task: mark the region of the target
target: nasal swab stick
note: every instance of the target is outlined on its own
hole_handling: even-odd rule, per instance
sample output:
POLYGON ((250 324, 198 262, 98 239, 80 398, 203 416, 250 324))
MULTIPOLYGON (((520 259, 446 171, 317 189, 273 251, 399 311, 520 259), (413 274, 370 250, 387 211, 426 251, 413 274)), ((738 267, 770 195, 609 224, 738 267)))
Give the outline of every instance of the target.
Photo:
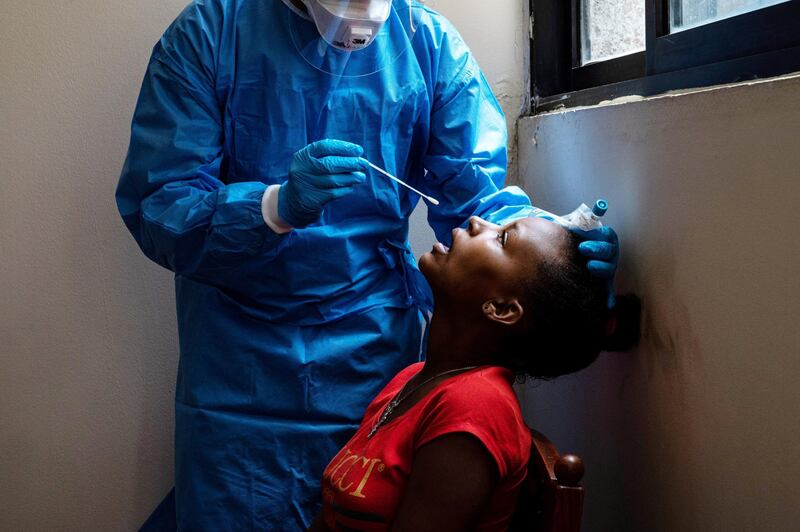
POLYGON ((427 200, 434 205, 439 205, 439 201, 434 198, 423 193, 403 181, 392 175, 387 172, 379 167, 368 161, 367 161, 370 167, 375 170, 398 183, 408 188, 427 200))

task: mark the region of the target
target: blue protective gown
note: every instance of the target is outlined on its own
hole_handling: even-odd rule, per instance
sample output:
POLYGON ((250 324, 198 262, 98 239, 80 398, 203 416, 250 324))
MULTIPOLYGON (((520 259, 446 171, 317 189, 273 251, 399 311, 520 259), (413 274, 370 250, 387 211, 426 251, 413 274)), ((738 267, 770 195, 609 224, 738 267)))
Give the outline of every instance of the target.
MULTIPOLYGON (((130 147, 117 191, 117 203, 125 224, 148 257, 175 272, 180 355, 175 407, 175 507, 180 530, 299 530, 308 525, 318 507, 320 478, 325 465, 356 428, 367 404, 395 372, 420 358, 421 310, 429 304, 429 290, 418 271, 407 241, 408 219, 419 197, 376 173, 346 197, 328 204, 318 224, 283 235, 273 233, 262 219, 261 200, 266 185, 285 182, 293 153, 314 141, 331 137, 363 145, 366 158, 442 201, 429 209, 429 220, 439 240, 449 244, 450 230, 474 214, 497 221, 531 214, 528 196, 515 187, 501 189, 506 174, 506 127, 502 111, 465 43, 447 21, 429 8, 415 8, 416 30, 410 52, 393 59, 391 66, 368 76, 335 78, 309 65, 300 55, 283 21, 289 16, 298 24, 314 25, 293 13, 279 0, 197 0, 187 7, 154 47, 134 115, 130 147)), ((395 0, 393 10, 408 10, 407 0, 395 0)))

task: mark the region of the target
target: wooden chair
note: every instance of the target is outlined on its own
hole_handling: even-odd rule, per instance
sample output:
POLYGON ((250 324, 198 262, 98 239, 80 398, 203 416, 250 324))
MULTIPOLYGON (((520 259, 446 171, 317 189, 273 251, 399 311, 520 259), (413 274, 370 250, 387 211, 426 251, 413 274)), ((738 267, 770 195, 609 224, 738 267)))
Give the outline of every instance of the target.
POLYGON ((580 457, 570 454, 560 455, 555 447, 543 434, 531 429, 532 439, 531 454, 526 481, 521 490, 517 507, 510 528, 511 532, 580 532, 583 505, 584 489, 580 484, 584 474, 584 466, 580 457))

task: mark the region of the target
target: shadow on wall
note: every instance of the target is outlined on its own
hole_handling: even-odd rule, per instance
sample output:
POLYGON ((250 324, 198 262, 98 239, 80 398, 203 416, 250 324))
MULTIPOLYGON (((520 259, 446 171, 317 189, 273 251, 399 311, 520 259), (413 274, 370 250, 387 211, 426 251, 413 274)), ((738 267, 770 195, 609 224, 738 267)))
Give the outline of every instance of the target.
MULTIPOLYGON (((703 377, 702 355, 689 312, 675 283, 675 258, 667 255, 668 246, 660 246, 661 252, 653 252, 637 267, 626 265, 627 278, 621 284, 637 287, 643 295, 641 314, 641 337, 639 345, 626 351, 602 353, 596 364, 581 373, 564 377, 551 382, 534 382, 518 387, 529 425, 547 433, 562 452, 574 452, 586 459, 587 508, 595 507, 588 515, 597 515, 600 506, 604 523, 611 523, 619 530, 645 530, 651 521, 627 505, 627 501, 634 501, 639 493, 656 485, 673 487, 659 492, 671 494, 659 502, 660 513, 685 516, 680 522, 694 528, 699 524, 685 521, 699 514, 685 503, 698 500, 697 487, 688 482, 684 471, 669 465, 682 461, 688 469, 702 468, 702 457, 694 454, 701 444, 692 437, 698 433, 698 428, 682 426, 700 423, 701 412, 690 412, 696 403, 690 394, 703 377), (651 460, 651 449, 658 449, 657 455, 671 457, 665 461, 651 460), (622 482, 611 489, 602 489, 610 482, 622 482), (648 298, 646 294, 662 294, 667 296, 648 298), (677 434, 675 438, 664 439, 664 434, 677 434), (591 438, 599 433, 604 438, 591 438)), ((594 530, 590 523, 585 523, 584 530, 594 530)))
MULTIPOLYGON (((696 451, 702 447, 697 438, 702 413, 694 411, 700 403, 691 395, 704 380, 701 348, 692 323, 690 312, 675 281, 676 257, 669 252, 671 246, 660 246, 649 253, 641 269, 633 268, 633 286, 640 286, 643 294, 659 294, 644 300, 642 316, 642 336, 640 346, 627 353, 607 353, 605 357, 626 357, 627 370, 620 382, 607 382, 619 387, 618 401, 611 404, 623 409, 624 424, 613 433, 626 435, 618 441, 620 458, 617 475, 627 482, 621 488, 621 501, 636 500, 637 493, 655 486, 669 486, 660 490, 659 514, 682 515, 681 525, 698 530, 700 523, 685 521, 701 513, 686 502, 701 500, 699 488, 691 483, 691 478, 685 471, 702 469, 702 460, 696 451), (673 467, 677 463, 683 464, 682 468, 673 467), (658 456, 668 459, 652 459, 658 456)), ((649 517, 635 511, 627 513, 633 521, 625 523, 626 529, 645 530, 651 522, 649 517)))

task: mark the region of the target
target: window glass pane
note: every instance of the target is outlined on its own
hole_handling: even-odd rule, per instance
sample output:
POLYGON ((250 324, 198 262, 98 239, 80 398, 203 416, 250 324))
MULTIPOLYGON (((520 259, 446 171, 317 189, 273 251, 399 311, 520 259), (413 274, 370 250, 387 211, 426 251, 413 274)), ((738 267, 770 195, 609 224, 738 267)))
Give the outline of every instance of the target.
POLYGON ((744 13, 784 2, 789 0, 670 0, 670 22, 672 31, 686 29, 744 13))
POLYGON ((581 64, 604 60, 645 50, 645 0, 581 0, 581 64))

